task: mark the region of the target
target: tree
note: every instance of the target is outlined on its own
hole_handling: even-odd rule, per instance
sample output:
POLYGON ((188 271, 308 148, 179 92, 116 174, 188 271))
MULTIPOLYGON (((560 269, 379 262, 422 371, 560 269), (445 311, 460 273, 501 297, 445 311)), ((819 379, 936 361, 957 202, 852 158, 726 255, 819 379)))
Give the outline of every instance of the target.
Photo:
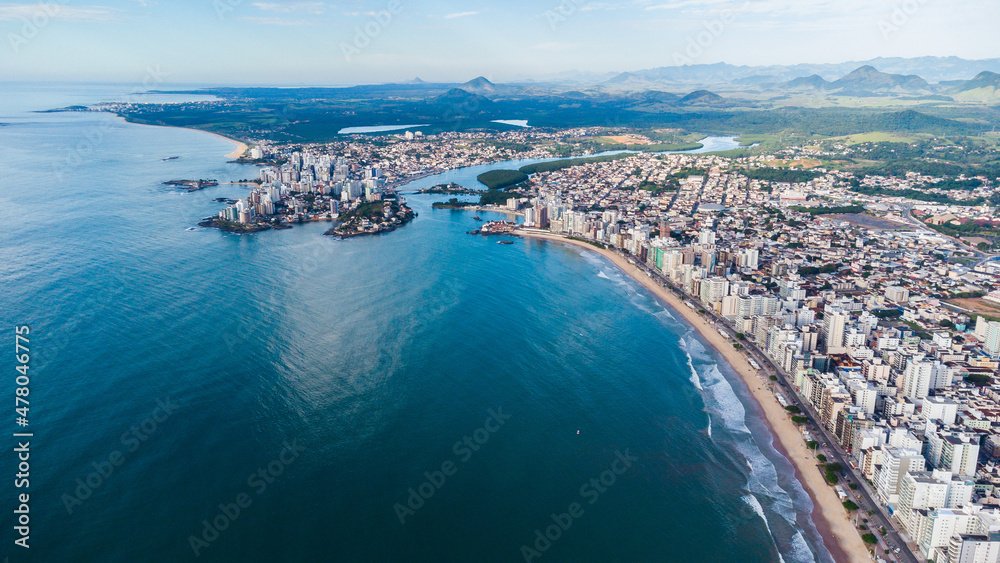
POLYGON ((859 506, 854 502, 850 500, 847 500, 842 503, 845 509, 849 512, 853 512, 858 510, 859 506))
POLYGON ((871 533, 862 534, 862 538, 865 543, 870 545, 874 545, 878 543, 877 537, 871 533))

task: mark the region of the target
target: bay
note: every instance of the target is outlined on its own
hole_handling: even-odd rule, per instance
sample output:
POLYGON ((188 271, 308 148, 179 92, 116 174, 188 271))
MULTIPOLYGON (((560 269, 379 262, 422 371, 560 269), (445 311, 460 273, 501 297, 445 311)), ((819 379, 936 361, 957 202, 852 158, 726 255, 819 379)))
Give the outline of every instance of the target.
MULTIPOLYGON (((240 197, 245 188, 227 185, 188 194, 162 185, 163 180, 188 177, 236 180, 257 175, 254 168, 226 162, 229 142, 195 131, 132 125, 105 113, 35 114, 30 111, 128 96, 125 86, 16 85, 0 97, 0 175, 2 326, 32 324, 32 423, 38 456, 33 459, 32 556, 37 561, 184 561, 198 558, 209 561, 522 561, 525 545, 552 561, 774 561, 830 560, 810 518, 811 504, 733 373, 652 297, 593 253, 528 239, 503 247, 494 239, 465 235, 476 224, 467 212, 430 209, 435 196, 407 196, 421 216, 393 234, 340 241, 322 236, 323 224, 244 236, 188 227, 219 209, 216 197, 240 197), (583 509, 555 541, 537 543, 575 502, 583 509), (631 461, 612 484, 598 484, 623 456, 631 461)), ((406 191, 449 181, 470 184, 483 169, 528 164, 524 161, 449 172, 412 183, 406 191)), ((3 457, 3 470, 13 474, 12 456, 3 457)), ((5 486, 1 497, 11 506, 13 489, 5 486)))

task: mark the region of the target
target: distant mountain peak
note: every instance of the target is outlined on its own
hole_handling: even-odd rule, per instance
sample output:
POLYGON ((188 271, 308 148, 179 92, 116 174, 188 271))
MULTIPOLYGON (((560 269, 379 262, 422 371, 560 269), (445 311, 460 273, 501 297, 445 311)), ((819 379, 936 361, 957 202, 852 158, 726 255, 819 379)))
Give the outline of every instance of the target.
POLYGON ((984 71, 976 75, 971 81, 966 82, 963 89, 968 89, 980 87, 1000 87, 1000 74, 989 71, 984 71))
POLYGON ((950 84, 951 92, 955 93, 960 99, 984 101, 994 103, 1000 98, 1000 74, 989 71, 983 71, 976 75, 973 79, 965 81, 957 81, 956 83, 950 84))
POLYGON ((453 88, 445 93, 431 100, 437 103, 443 103, 455 105, 463 105, 469 107, 478 107, 494 103, 490 99, 477 93, 471 92, 463 88, 453 88))
POLYGON ((723 97, 713 92, 706 90, 696 90, 686 95, 677 102, 682 105, 712 105, 722 103, 726 100, 723 97))
POLYGON ((830 85, 836 88, 841 88, 848 93, 853 92, 865 93, 901 90, 910 92, 917 91, 931 91, 931 86, 927 81, 916 75, 908 75, 890 74, 882 72, 871 65, 863 65, 830 85))
POLYGON ((483 76, 479 76, 463 84, 463 86, 467 86, 479 88, 495 88, 495 84, 483 76))
POLYGON ((784 86, 788 88, 797 89, 805 88, 820 89, 827 89, 831 83, 817 74, 812 74, 814 75, 796 78, 784 84, 784 86))

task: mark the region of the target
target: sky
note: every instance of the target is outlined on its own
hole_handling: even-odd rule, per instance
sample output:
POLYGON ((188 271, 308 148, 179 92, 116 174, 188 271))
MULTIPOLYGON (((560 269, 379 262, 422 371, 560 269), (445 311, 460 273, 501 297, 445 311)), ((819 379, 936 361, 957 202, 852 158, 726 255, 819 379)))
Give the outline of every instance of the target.
POLYGON ((618 2, 579 0, 510 0, 489 2, 441 0, 252 1, 248 0, 109 0, 14 2, 0 0, 0 80, 155 82, 206 84, 244 84, 331 85, 400 81, 418 77, 430 81, 464 81, 479 75, 499 82, 607 73, 675 65, 723 62, 742 64, 834 63, 886 56, 958 56, 971 59, 1000 57, 995 25, 1000 19, 998 0, 627 0, 618 2))

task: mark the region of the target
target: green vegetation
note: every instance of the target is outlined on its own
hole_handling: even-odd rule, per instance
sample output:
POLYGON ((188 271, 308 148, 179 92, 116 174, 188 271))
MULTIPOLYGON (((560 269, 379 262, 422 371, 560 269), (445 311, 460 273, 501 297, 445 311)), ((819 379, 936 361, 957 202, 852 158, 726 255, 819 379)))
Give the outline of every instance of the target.
POLYGON ((840 141, 853 145, 869 143, 910 143, 918 141, 922 138, 916 135, 909 135, 878 131, 836 137, 829 140, 840 141))
POLYGON ((927 185, 925 187, 947 191, 954 190, 972 191, 984 185, 983 181, 977 178, 971 178, 969 179, 947 179, 937 183, 927 185))
POLYGON ((740 172, 748 178, 765 181, 788 183, 804 183, 816 179, 822 175, 816 172, 804 170, 773 168, 759 168, 755 169, 747 169, 740 172))
POLYGON ((479 204, 482 205, 502 205, 506 203, 508 199, 523 197, 523 194, 518 192, 499 189, 490 189, 483 192, 481 192, 479 204))
POLYGON ((856 214, 865 212, 865 206, 858 204, 837 206, 819 206, 815 207, 795 206, 790 207, 791 210, 809 214, 813 216, 836 214, 856 214))
POLYGON ((683 152, 696 150, 701 148, 705 145, 695 142, 681 142, 675 143, 662 142, 658 143, 638 144, 610 143, 602 143, 595 147, 602 151, 607 151, 624 150, 640 152, 683 152))
POLYGON ((655 195, 658 195, 667 192, 674 192, 678 190, 679 186, 671 183, 666 185, 653 183, 647 180, 645 180, 638 185, 639 189, 649 191, 655 195))
MULTIPOLYGON (((849 155, 855 162, 861 161, 856 173, 861 174, 903 177, 909 172, 944 178, 956 178, 964 174, 970 178, 981 175, 993 178, 1000 176, 1000 162, 996 157, 996 148, 979 138, 967 137, 958 137, 945 140, 938 136, 911 143, 896 143, 888 142, 862 145, 850 148, 849 155)), ((930 184, 924 187, 935 188, 946 191, 955 190, 967 191, 978 187, 976 180, 946 180, 935 184, 930 184)))
POLYGON ((797 415, 792 417, 792 422, 799 425, 807 423, 809 421, 808 417, 804 416, 797 415))
POLYGON ((822 454, 818 454, 816 459, 822 463, 826 463, 827 462, 827 458, 826 456, 822 454))
POLYGON ((640 150, 648 152, 683 152, 697 150, 703 148, 703 144, 696 142, 692 142, 690 143, 655 143, 648 145, 638 145, 634 147, 636 150, 640 150))
POLYGON ((432 208, 439 209, 463 209, 463 208, 476 206, 475 202, 461 201, 457 198, 451 198, 445 202, 435 202, 432 204, 432 208))
POLYGON ((966 377, 966 381, 978 387, 983 387, 987 386, 991 384, 993 379, 990 375, 986 374, 974 373, 976 374, 970 374, 966 377))
POLYGON ((818 449, 818 442, 814 440, 811 440, 807 442, 807 448, 814 450, 818 449))
POLYGON ((893 197, 901 197, 918 201, 965 206, 976 206, 981 205, 987 201, 983 198, 976 198, 961 200, 954 199, 945 194, 936 192, 930 192, 912 188, 896 190, 882 187, 853 185, 850 189, 855 192, 866 195, 883 195, 893 197))
POLYGON ((836 463, 830 463, 825 465, 824 470, 824 478, 827 483, 831 485, 836 484, 839 480, 839 473, 842 468, 840 464, 836 463))
POLYGON ((379 221, 383 219, 384 215, 384 202, 380 201, 373 201, 361 204, 357 208, 346 213, 341 216, 341 222, 347 222, 352 219, 359 218, 367 218, 374 221, 379 221))
POLYGON ((478 176, 477 180, 492 190, 508 188, 522 183, 528 180, 528 175, 522 171, 501 169, 488 171, 478 176))
POLYGON ((842 503, 847 512, 852 512, 857 511, 860 507, 854 502, 850 500, 846 500, 842 503))
POLYGON ((793 414, 797 414, 801 413, 801 409, 798 406, 794 405, 790 405, 785 407, 786 411, 793 414))
POLYGON ((914 334, 922 339, 927 340, 931 339, 932 337, 929 333, 924 330, 921 326, 912 321, 903 321, 903 324, 907 326, 914 334))
POLYGON ((632 155, 631 153, 619 153, 619 154, 574 158, 543 162, 524 166, 519 169, 520 172, 527 175, 535 174, 541 172, 550 172, 581 165, 593 163, 608 162, 628 157, 632 155))
POLYGON ((878 318, 883 319, 892 319, 901 318, 903 314, 903 309, 878 309, 872 311, 872 314, 878 318))
POLYGON ((692 176, 703 176, 708 172, 704 169, 696 168, 683 168, 671 174, 670 178, 677 180, 685 179, 692 176))
POLYGON ((865 543, 869 545, 873 545, 878 543, 877 537, 871 533, 866 533, 862 535, 862 539, 865 543))
POLYGON ((996 229, 988 224, 981 224, 969 221, 956 226, 950 222, 938 225, 929 223, 925 223, 926 226, 943 234, 957 238, 971 236, 980 236, 992 238, 996 237, 1000 237, 1000 229, 996 229))
MULTIPOLYGON (((720 134, 742 134, 741 143, 760 142, 762 150, 821 137, 853 135, 876 131, 894 135, 863 140, 910 140, 916 137, 982 135, 996 122, 997 109, 987 106, 920 106, 920 111, 891 109, 906 104, 895 98, 863 98, 868 106, 884 99, 883 107, 844 107, 842 97, 833 108, 820 97, 817 102, 829 107, 805 107, 794 99, 747 109, 731 105, 710 108, 680 106, 677 100, 654 100, 629 94, 588 96, 528 95, 514 99, 491 99, 445 85, 439 86, 397 84, 328 88, 218 88, 186 92, 219 96, 221 102, 168 104, 136 104, 120 109, 120 114, 132 122, 196 128, 239 138, 262 138, 291 143, 326 142, 341 138, 337 132, 345 127, 369 124, 429 123, 420 130, 430 134, 443 131, 510 130, 509 126, 490 122, 515 114, 541 128, 608 127, 648 130, 699 131, 720 134)), ((672 134, 654 137, 655 145, 640 145, 646 150, 690 145, 694 140, 688 136, 672 134)))
POLYGON ((811 266, 801 267, 798 269, 798 273, 803 276, 808 276, 836 272, 843 266, 837 262, 816 267, 811 266))

